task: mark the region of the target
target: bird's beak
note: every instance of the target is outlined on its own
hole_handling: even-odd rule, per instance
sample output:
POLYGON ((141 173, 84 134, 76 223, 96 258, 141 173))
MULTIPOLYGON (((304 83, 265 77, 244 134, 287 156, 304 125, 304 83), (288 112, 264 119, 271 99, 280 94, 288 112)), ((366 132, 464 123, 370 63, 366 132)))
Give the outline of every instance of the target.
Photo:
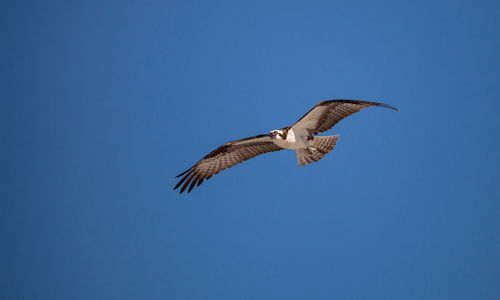
POLYGON ((271 139, 275 137, 274 136, 272 133, 267 134, 269 135, 271 139))

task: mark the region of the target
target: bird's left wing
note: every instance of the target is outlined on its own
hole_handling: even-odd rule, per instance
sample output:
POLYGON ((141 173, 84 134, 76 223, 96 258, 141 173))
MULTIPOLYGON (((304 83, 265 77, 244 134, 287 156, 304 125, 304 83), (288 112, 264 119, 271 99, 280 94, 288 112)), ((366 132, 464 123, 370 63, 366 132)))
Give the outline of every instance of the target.
POLYGON ((175 187, 174 190, 184 183, 180 191, 181 194, 189 185, 188 193, 194 188, 195 184, 198 186, 205 180, 227 168, 230 168, 240 163, 249 159, 268 152, 278 151, 283 149, 273 143, 269 135, 259 135, 226 143, 208 154, 192 167, 176 177, 184 176, 175 187))
POLYGON ((310 135, 319 133, 330 129, 343 119, 365 108, 372 106, 378 106, 388 108, 395 110, 400 110, 396 108, 386 104, 376 102, 356 100, 337 99, 339 100, 329 100, 320 102, 317 104, 307 113, 294 124, 290 127, 293 129, 306 129, 310 135))

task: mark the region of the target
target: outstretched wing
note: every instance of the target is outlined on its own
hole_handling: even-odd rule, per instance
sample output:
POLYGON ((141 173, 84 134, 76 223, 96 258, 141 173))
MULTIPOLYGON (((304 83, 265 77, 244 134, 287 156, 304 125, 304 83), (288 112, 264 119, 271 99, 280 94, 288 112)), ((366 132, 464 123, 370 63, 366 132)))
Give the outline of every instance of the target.
POLYGON ((249 159, 268 152, 278 151, 284 149, 274 144, 269 135, 259 135, 229 142, 211 152, 203 158, 192 167, 176 177, 184 176, 173 189, 176 189, 184 183, 180 191, 181 194, 189 185, 188 194, 194 187, 196 183, 198 186, 205 180, 227 168, 230 168, 240 163, 249 159))
POLYGON ((290 127, 293 129, 307 129, 310 135, 315 134, 329 130, 338 123, 338 122, 354 113, 358 112, 362 109, 372 106, 379 106, 397 110, 399 109, 386 104, 375 102, 356 100, 349 100, 340 99, 336 100, 329 100, 320 102, 317 104, 307 113, 294 124, 290 127))

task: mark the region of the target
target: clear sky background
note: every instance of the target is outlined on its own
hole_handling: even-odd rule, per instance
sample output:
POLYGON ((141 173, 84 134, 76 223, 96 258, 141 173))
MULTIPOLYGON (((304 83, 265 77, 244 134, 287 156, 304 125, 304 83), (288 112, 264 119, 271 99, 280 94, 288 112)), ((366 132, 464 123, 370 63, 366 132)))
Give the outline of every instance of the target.
POLYGON ((335 1, 2 1, 0 12, 1 34, 1 195, 0 299, 500 299, 500 1, 335 1), (290 125, 321 100, 340 98, 380 101, 399 107, 401 112, 371 107, 341 122, 326 134, 341 134, 337 147, 319 163, 298 169, 294 151, 266 154, 218 174, 189 194, 174 193, 175 176, 226 141, 247 137, 290 125))

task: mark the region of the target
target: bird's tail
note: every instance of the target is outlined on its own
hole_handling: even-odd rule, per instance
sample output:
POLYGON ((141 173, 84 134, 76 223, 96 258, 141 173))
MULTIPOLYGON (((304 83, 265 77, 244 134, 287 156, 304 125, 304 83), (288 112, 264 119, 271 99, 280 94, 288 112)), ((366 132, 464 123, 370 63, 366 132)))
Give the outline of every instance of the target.
POLYGON ((333 149, 338 139, 338 134, 333 136, 317 136, 313 137, 312 149, 297 149, 296 151, 298 163, 299 167, 304 166, 314 161, 317 162, 333 149))

